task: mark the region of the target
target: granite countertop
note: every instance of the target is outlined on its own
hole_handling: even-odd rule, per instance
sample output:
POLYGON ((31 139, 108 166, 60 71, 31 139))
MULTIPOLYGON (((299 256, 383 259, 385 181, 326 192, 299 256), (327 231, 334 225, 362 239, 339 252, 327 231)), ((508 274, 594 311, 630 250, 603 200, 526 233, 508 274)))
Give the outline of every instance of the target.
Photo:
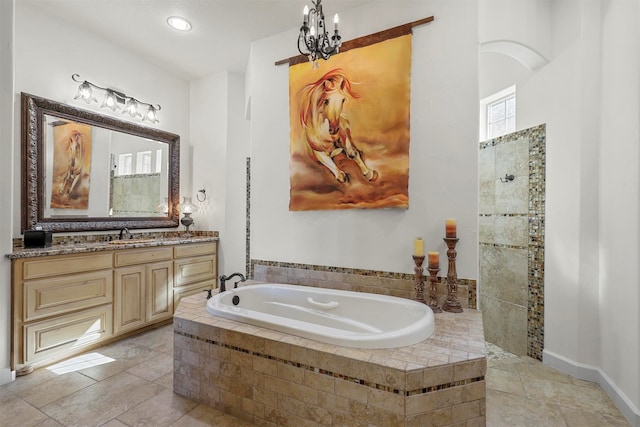
POLYGON ((142 233, 138 238, 127 240, 120 240, 93 242, 72 242, 61 244, 55 244, 49 247, 41 248, 14 248, 12 253, 5 255, 11 259, 25 258, 71 254, 93 252, 107 251, 123 249, 139 248, 174 245, 200 243, 218 241, 220 237, 214 236, 201 236, 197 235, 188 237, 178 236, 145 238, 142 233))

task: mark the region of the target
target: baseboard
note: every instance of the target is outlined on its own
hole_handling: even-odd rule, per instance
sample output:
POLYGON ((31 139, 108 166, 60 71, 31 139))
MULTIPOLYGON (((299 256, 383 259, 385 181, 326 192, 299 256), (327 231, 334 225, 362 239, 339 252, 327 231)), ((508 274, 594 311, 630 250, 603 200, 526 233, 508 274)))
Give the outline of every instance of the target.
POLYGON ((597 383, 609 397, 633 427, 640 427, 640 411, 601 368, 573 361, 563 356, 554 353, 547 350, 543 350, 543 364, 559 371, 580 379, 597 383))
POLYGON ((11 382, 15 381, 15 377, 16 373, 8 368, 2 368, 4 369, 0 369, 0 386, 11 382))

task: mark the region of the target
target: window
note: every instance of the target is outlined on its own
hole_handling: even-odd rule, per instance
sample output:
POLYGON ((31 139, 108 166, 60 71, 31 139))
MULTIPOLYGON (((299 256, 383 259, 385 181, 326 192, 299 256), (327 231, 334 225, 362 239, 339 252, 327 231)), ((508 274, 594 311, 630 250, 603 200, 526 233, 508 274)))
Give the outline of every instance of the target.
POLYGON ((515 112, 516 108, 515 103, 515 94, 511 95, 487 105, 487 138, 489 139, 498 137, 515 131, 515 112))
POLYGON ((516 99, 515 86, 512 86, 484 99, 480 102, 480 141, 488 139, 492 139, 516 131, 516 99))
POLYGON ((119 162, 116 175, 120 176, 121 175, 129 175, 133 173, 132 168, 133 164, 132 163, 132 153, 125 154, 119 154, 119 162))
POLYGON ((162 171, 162 156, 163 152, 162 149, 158 149, 156 152, 156 168, 155 172, 157 173, 161 173, 162 171))
POLYGON ((141 174, 147 174, 152 173, 151 167, 152 161, 151 151, 147 151, 143 152, 138 152, 136 162, 136 173, 141 174))

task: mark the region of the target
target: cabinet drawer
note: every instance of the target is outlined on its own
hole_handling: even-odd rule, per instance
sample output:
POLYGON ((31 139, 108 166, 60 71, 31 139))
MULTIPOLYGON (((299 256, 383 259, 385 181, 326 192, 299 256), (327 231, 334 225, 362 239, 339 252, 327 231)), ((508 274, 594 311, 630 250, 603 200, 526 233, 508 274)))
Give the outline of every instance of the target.
POLYGON ((167 260, 172 260, 172 248, 168 247, 154 247, 152 248, 148 248, 116 251, 114 255, 115 258, 114 263, 116 267, 126 266, 146 263, 167 260))
POLYGON ((24 287, 24 320, 29 321, 52 315, 56 315, 112 302, 113 296, 113 275, 110 269, 101 271, 56 277, 49 279, 42 279, 25 282, 24 287))
POLYGON ((205 255, 212 255, 216 253, 217 242, 211 242, 209 243, 193 244, 179 245, 174 247, 174 257, 177 258, 191 257, 205 255))
POLYGON ((51 257, 47 257, 44 259, 24 260, 22 272, 24 280, 48 277, 64 274, 70 274, 112 268, 112 253, 93 253, 84 255, 71 255, 51 257))
POLYGON ((214 256, 203 256, 205 257, 188 258, 176 260, 174 262, 174 269, 175 279, 174 286, 182 286, 206 280, 215 279, 217 273, 216 266, 216 261, 214 256))
POLYGON ((108 338, 112 335, 112 305, 108 304, 80 312, 34 323, 24 326, 25 364, 32 364, 46 360, 66 351, 75 350, 108 338))

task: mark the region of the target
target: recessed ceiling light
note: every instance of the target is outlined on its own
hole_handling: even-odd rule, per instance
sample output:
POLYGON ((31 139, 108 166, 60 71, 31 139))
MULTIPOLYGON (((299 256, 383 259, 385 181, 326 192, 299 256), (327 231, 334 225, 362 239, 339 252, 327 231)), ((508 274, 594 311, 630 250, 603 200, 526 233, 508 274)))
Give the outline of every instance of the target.
POLYGON ((193 28, 189 21, 181 17, 176 16, 172 16, 167 19, 167 21, 168 25, 175 29, 179 31, 189 31, 193 28))

